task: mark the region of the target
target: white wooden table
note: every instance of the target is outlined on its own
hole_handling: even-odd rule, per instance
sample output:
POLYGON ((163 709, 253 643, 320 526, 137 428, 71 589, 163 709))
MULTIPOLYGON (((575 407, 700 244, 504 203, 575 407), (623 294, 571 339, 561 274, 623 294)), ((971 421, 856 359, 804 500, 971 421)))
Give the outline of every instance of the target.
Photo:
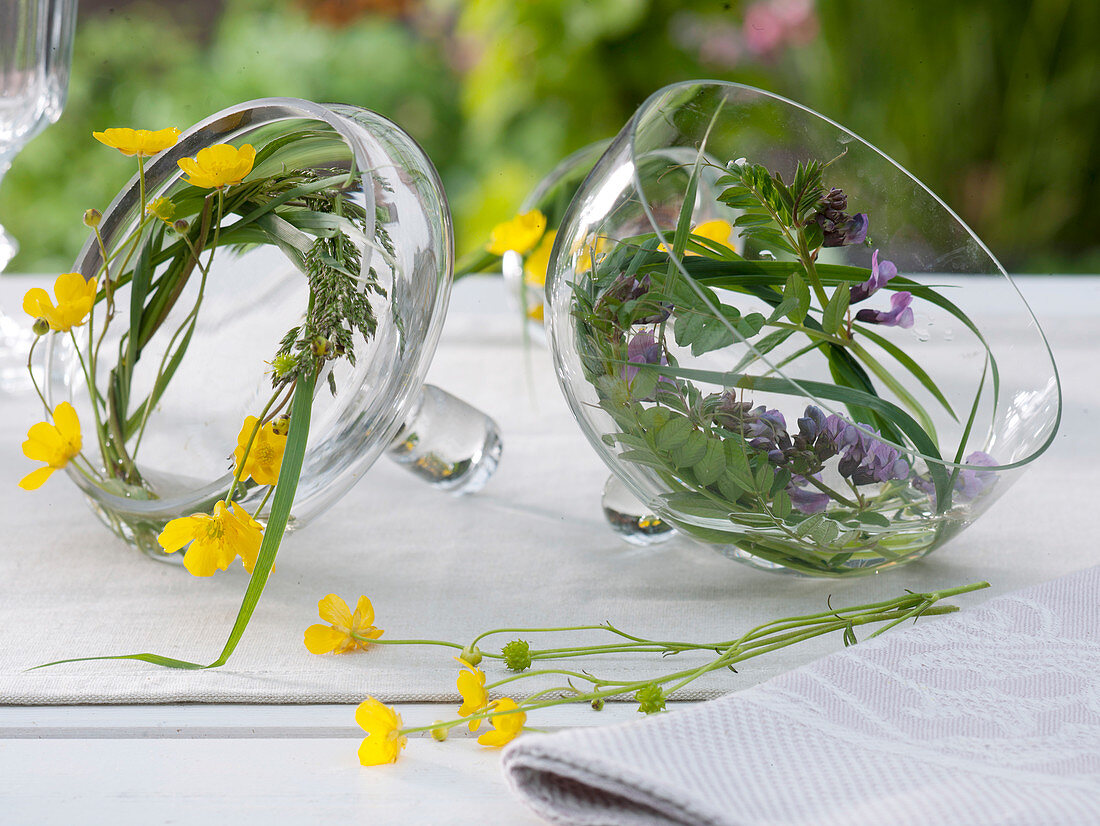
MULTIPOLYGON (((10 826, 29 824, 208 824, 212 823, 535 824, 543 822, 511 796, 498 769, 499 750, 482 747, 458 729, 442 744, 425 735, 412 736, 397 765, 361 768, 355 753, 364 734, 353 721, 354 706, 171 705, 167 706, 89 706, 0 708, 0 823, 10 826)), ((608 704, 600 714, 569 706, 548 709, 540 715, 541 729, 621 721, 637 717, 634 704, 608 704)), ((412 704, 399 707, 405 724, 418 725, 453 715, 454 705, 412 704)))
MULTIPOLYGON (((397 765, 366 769, 359 766, 356 751, 363 734, 353 721, 354 706, 135 705, 131 706, 0 706, 0 824, 205 824, 213 822, 425 824, 534 824, 542 822, 510 796, 498 768, 498 754, 456 729, 446 743, 439 744, 426 735, 414 736, 397 765)), ((1079 337, 1072 353, 1059 350, 1060 320, 1081 322, 1100 316, 1100 278, 1021 279, 1020 285, 1051 339, 1067 382, 1088 380, 1096 362, 1079 337)), ((534 724, 545 728, 618 722, 638 717, 634 704, 608 704, 599 715, 584 707, 549 708, 534 724)), ((453 716, 453 704, 402 704, 398 707, 407 725, 422 725, 453 716)), ((1081 409, 1066 421, 1067 438, 1095 438, 1095 412, 1081 409)), ((1096 562, 1096 554, 1076 553, 1074 568, 1096 562)))

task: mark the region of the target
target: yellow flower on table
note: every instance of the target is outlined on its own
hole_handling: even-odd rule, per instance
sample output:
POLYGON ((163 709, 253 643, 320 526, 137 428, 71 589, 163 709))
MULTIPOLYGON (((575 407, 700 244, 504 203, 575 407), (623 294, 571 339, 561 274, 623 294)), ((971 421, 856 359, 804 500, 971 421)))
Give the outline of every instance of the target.
POLYGON ((226 570, 239 554, 245 570, 251 573, 254 569, 263 536, 263 527, 249 515, 240 503, 234 503, 230 507, 224 500, 216 503, 212 514, 196 514, 171 520, 157 538, 165 553, 171 553, 187 547, 183 565, 193 576, 212 576, 216 570, 226 570))
POLYGON ((503 255, 509 251, 514 251, 521 255, 525 255, 532 250, 542 237, 546 228, 546 217, 537 209, 516 216, 511 220, 497 225, 492 229, 489 242, 486 247, 487 251, 495 255, 503 255))
MULTIPOLYGON (((486 677, 483 672, 460 658, 456 658, 461 665, 468 669, 460 671, 457 680, 457 688, 463 699, 458 714, 463 717, 473 714, 487 707, 489 703, 488 691, 484 688, 486 677)), ((482 718, 470 720, 468 725, 471 732, 476 731, 481 726, 482 718)))
POLYGON ((102 143, 118 150, 124 155, 131 156, 148 157, 176 144, 181 130, 173 127, 154 131, 141 129, 121 128, 110 128, 100 132, 93 132, 93 137, 102 143))
POLYGON ((517 704, 510 698, 505 697, 494 704, 494 711, 504 713, 488 718, 494 730, 478 736, 478 743, 482 745, 498 747, 508 743, 520 734, 526 721, 526 714, 518 709, 517 704))
POLYGON ((239 149, 229 144, 218 144, 201 149, 194 158, 184 158, 177 161, 179 168, 189 175, 185 182, 195 187, 207 189, 220 189, 226 186, 239 184, 252 170, 256 155, 254 147, 249 144, 242 145, 239 149))
POLYGON ((329 594, 318 602, 318 615, 329 625, 315 624, 306 629, 304 637, 305 646, 313 654, 335 653, 339 654, 348 653, 357 649, 366 650, 372 640, 379 638, 385 632, 373 625, 375 614, 371 601, 363 595, 359 599, 353 615, 345 601, 336 594, 329 594))
POLYGON ((54 286, 56 306, 46 290, 34 287, 26 292, 23 302, 23 309, 35 319, 44 318, 52 331, 69 332, 73 327, 83 325, 91 311, 95 301, 96 291, 96 280, 86 280, 79 272, 61 274, 56 280, 54 286))
POLYGON ((402 719, 396 711, 372 697, 368 698, 358 706, 355 715, 356 722, 368 735, 362 742, 357 752, 362 766, 373 766, 396 762, 400 752, 407 744, 407 737, 401 733, 402 719))
POLYGON ((29 429, 27 439, 22 446, 23 453, 28 459, 45 462, 46 466, 33 471, 20 481, 19 486, 26 490, 33 490, 41 487, 54 471, 64 467, 81 451, 82 441, 79 420, 75 410, 69 402, 62 402, 54 408, 52 416, 54 423, 38 422, 29 429))
POLYGON ((246 456, 245 449, 258 421, 256 416, 247 416, 238 437, 238 444, 234 451, 235 469, 239 469, 243 460, 244 466, 240 476, 242 480, 250 478, 262 485, 273 485, 277 483, 287 439, 286 434, 277 434, 273 421, 263 425, 256 434, 246 456))

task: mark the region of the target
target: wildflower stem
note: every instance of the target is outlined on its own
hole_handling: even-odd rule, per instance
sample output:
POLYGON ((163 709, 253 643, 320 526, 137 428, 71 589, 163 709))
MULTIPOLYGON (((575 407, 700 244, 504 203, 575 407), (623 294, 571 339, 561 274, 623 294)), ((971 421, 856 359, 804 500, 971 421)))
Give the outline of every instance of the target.
POLYGON ((860 509, 859 503, 849 499, 811 474, 803 478, 812 485, 836 500, 856 510, 860 509))
POLYGON ((607 626, 603 625, 582 625, 578 626, 546 627, 509 627, 494 629, 483 633, 478 636, 471 642, 471 646, 475 645, 481 640, 489 636, 504 633, 541 633, 574 631, 591 630, 606 630, 607 626))
POLYGON ((92 410, 96 425, 96 432, 101 452, 106 463, 112 454, 108 449, 104 429, 97 402, 96 386, 93 381, 86 362, 81 352, 74 333, 70 330, 69 335, 90 392, 92 410))
POLYGON ((32 361, 34 352, 40 338, 37 335, 32 342, 28 352, 27 361, 26 366, 36 393, 47 411, 50 409, 48 404, 40 387, 37 379, 32 368, 32 361))

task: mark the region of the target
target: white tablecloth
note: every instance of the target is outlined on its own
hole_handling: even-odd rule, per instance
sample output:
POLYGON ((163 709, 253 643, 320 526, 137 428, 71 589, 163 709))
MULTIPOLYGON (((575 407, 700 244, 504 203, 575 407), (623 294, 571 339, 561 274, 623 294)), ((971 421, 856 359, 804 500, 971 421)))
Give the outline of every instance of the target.
MULTIPOLYGON (((504 432, 505 452, 498 475, 476 497, 454 498, 435 493, 384 459, 327 516, 285 540, 274 575, 238 651, 225 668, 185 673, 127 661, 73 664, 27 673, 26 667, 59 658, 147 651, 198 661, 215 659, 237 612, 246 577, 240 567, 210 579, 193 579, 181 569, 152 562, 124 545, 97 522, 69 481, 59 474, 37 493, 20 491, 15 484, 33 466, 19 451, 28 426, 42 417, 31 395, 0 397, 0 596, 0 703, 167 702, 357 702, 370 693, 386 701, 455 699, 455 664, 447 650, 381 646, 361 655, 315 657, 303 648, 302 632, 316 620, 316 600, 333 591, 351 602, 361 593, 370 596, 386 636, 466 640, 481 630, 508 625, 554 625, 614 621, 620 628, 667 639, 724 639, 767 619, 821 610, 830 594, 836 605, 883 599, 900 593, 989 579, 993 591, 970 596, 964 604, 1077 570, 1100 560, 1092 526, 1100 441, 1095 424, 1100 404, 1095 319, 1100 312, 1100 278, 1023 279, 1022 283, 1051 341, 1063 376, 1066 411, 1057 443, 977 524, 925 560, 881 575, 846 581, 800 579, 755 571, 681 539, 647 550, 624 545, 606 528, 598 499, 607 472, 574 424, 555 383, 546 349, 523 349, 519 326, 498 281, 462 281, 429 379, 494 415, 504 432)), ((746 687, 841 647, 839 638, 779 651, 733 672, 719 672, 695 683, 686 697, 709 697, 746 687)), ((0 281, 0 307, 15 315, 24 290, 45 280, 3 277, 0 281)), ((642 675, 664 669, 660 663, 624 657, 606 662, 604 674, 642 675)))

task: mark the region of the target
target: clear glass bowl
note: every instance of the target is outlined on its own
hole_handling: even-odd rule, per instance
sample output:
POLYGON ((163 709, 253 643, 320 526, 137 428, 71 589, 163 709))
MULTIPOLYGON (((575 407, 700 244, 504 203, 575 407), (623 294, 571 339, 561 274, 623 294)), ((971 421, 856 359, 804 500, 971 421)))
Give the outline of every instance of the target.
MULTIPOLYGON (((345 358, 329 362, 337 393, 330 393, 327 375, 319 376, 304 464, 289 524, 298 528, 334 504, 384 451, 435 487, 460 493, 478 489, 490 477, 500 455, 500 438, 493 420, 437 388, 422 385, 447 311, 453 264, 452 226, 444 193, 433 165, 409 136, 385 118, 361 108, 273 97, 232 106, 185 131, 176 144, 146 163, 145 180, 148 201, 187 189, 176 162, 214 144, 251 145, 272 150, 255 169, 319 170, 322 176, 348 173, 338 185, 346 198, 364 208, 368 227, 361 240, 362 272, 373 269, 386 293, 370 295, 378 329, 368 341, 356 332, 354 367, 345 358)), ((232 452, 245 416, 257 414, 271 394, 271 362, 285 333, 303 320, 308 300, 307 281, 291 258, 275 245, 247 243, 217 249, 198 321, 185 356, 140 434, 140 484, 95 485, 69 465, 68 474, 87 496, 97 514, 114 531, 155 558, 166 558, 155 539, 168 519, 208 511, 225 493, 233 474, 232 452)), ((71 340, 53 335, 47 355, 47 402, 72 401, 85 425, 85 451, 95 450, 88 387, 71 340)), ((169 344, 193 304, 198 278, 191 278, 159 332, 142 348, 130 398, 145 399, 169 344)), ((107 249, 114 249, 136 224, 141 203, 136 176, 105 211, 100 227, 107 249)), ((73 268, 89 279, 99 272, 102 258, 94 235, 82 250, 73 268)), ((121 353, 125 323, 111 326, 100 352, 121 353)), ((251 514, 261 505, 264 488, 251 486, 240 499, 251 514)), ((125 285, 114 296, 118 307, 129 307, 130 291, 125 285)), ((103 302, 96 307, 94 323, 102 325, 103 302)), ((86 352, 88 339, 82 334, 75 339, 86 352)))
POLYGON ((1042 331, 1003 267, 958 216, 896 162, 838 124, 786 99, 735 83, 692 82, 666 87, 645 102, 607 150, 577 193, 559 229, 547 276, 548 331, 560 384, 585 435, 616 476, 651 511, 683 532, 755 567, 829 576, 866 573, 913 560, 937 548, 976 519, 1053 440, 1062 409, 1057 370, 1042 331))

